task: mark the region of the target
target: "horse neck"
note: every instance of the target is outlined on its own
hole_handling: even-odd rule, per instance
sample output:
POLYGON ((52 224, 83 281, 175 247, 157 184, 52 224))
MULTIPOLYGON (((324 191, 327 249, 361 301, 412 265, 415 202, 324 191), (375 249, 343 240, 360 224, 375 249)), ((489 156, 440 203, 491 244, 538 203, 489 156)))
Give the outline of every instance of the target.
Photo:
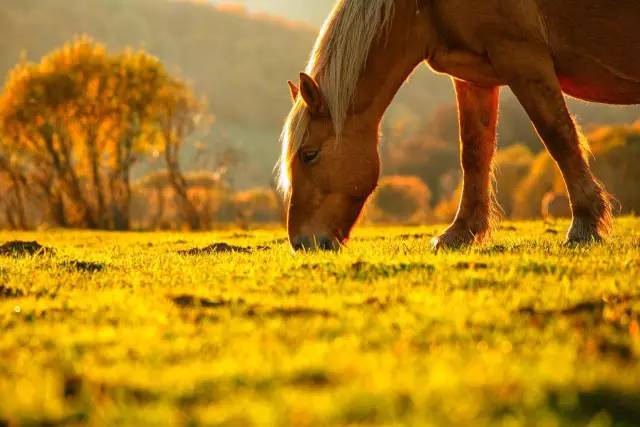
POLYGON ((428 22, 426 8, 420 6, 421 2, 414 0, 397 0, 393 19, 386 35, 382 35, 373 45, 368 57, 367 65, 358 82, 351 114, 364 114, 372 120, 377 125, 401 86, 418 64, 425 60, 428 43, 428 22))

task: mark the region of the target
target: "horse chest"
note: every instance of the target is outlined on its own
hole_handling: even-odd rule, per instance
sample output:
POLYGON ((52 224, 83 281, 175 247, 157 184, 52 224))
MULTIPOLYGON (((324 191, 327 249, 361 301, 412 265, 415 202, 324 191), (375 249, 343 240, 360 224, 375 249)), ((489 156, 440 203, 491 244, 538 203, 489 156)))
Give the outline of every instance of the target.
POLYGON ((497 75, 490 61, 486 56, 475 53, 462 50, 441 50, 436 52, 433 56, 427 60, 428 65, 436 72, 448 75, 458 79, 471 82, 480 85, 494 86, 504 84, 497 75))

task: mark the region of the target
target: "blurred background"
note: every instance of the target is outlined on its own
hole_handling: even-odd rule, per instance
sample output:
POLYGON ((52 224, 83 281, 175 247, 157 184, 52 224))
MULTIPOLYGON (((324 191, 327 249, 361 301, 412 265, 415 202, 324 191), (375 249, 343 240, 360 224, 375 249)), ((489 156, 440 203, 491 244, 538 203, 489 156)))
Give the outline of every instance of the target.
MULTIPOLYGON (((278 136, 291 103, 286 82, 302 71, 320 26, 333 4, 333 0, 170 1, 166 0, 3 0, 0 6, 0 72, 4 78, 0 93, 0 227, 14 229, 61 227, 126 230, 181 229, 210 229, 232 223, 244 228, 280 223, 283 217, 281 200, 273 188, 273 168, 279 153, 278 136)), ((461 178, 455 100, 451 82, 421 66, 399 93, 385 119, 381 149, 384 175, 377 193, 367 208, 364 222, 418 224, 450 221, 456 210, 461 178)), ((524 112, 507 89, 503 93, 496 177, 498 198, 507 219, 568 216, 564 187, 555 165, 543 149, 524 112)), ((640 213, 640 108, 596 105, 570 100, 572 110, 592 144, 594 171, 619 201, 619 213, 640 213)))

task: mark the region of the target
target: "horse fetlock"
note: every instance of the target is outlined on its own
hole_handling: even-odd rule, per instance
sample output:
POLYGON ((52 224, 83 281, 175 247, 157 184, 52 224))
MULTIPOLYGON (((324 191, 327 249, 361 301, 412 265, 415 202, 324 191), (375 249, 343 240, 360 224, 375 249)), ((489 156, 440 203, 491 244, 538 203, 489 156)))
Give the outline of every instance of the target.
POLYGON ((591 241, 594 234, 598 236, 595 240, 601 240, 602 237, 610 233, 613 213, 612 210, 611 197, 600 183, 594 180, 588 195, 581 200, 572 203, 573 215, 574 218, 569 233, 569 241, 574 236, 576 241, 582 241, 579 236, 585 236, 587 241, 591 241))

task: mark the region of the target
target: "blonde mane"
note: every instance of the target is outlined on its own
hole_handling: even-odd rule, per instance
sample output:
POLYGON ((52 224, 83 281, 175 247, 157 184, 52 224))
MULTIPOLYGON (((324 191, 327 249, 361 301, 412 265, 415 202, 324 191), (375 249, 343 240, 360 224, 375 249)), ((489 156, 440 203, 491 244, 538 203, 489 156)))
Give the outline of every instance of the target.
MULTIPOLYGON (((370 50, 377 37, 386 32, 391 21, 394 9, 394 0, 339 0, 322 28, 313 50, 305 72, 316 79, 329 110, 333 123, 337 138, 341 135, 348 111, 353 101, 357 84, 366 64, 370 50)), ((278 186, 286 194, 290 187, 290 161, 299 149, 305 137, 310 119, 304 100, 298 97, 285 123, 281 137, 282 151, 278 167, 278 186)))

